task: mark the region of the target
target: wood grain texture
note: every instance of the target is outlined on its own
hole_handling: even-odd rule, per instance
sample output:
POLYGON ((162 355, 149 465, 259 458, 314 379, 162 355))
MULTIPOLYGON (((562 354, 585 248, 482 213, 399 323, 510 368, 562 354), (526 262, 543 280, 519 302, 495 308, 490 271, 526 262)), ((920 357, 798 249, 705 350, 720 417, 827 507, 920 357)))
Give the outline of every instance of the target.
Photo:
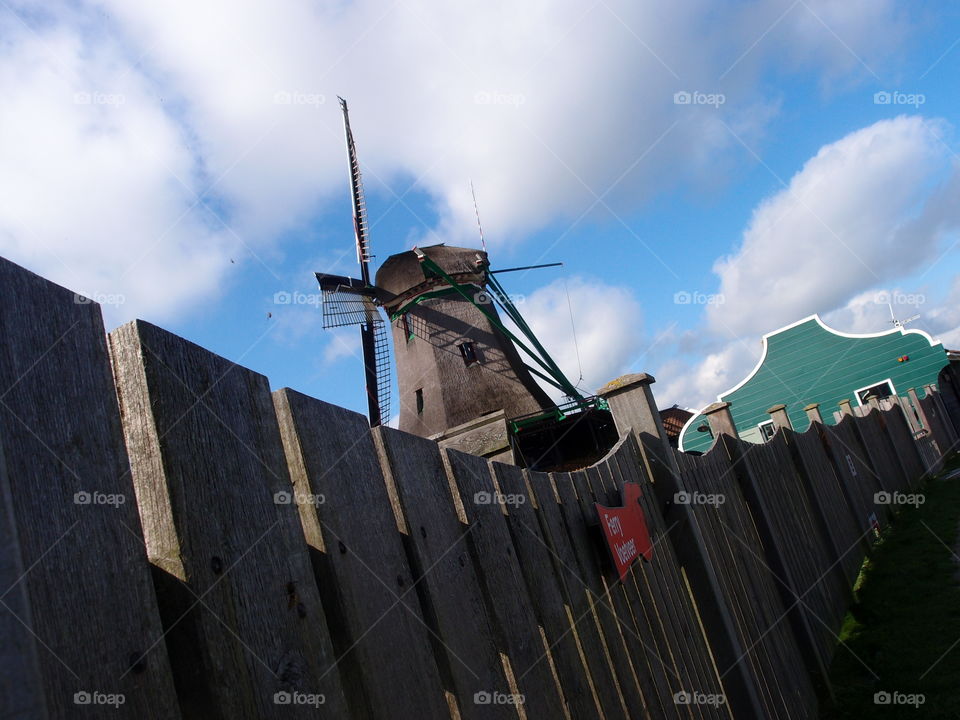
POLYGON ((803 433, 789 435, 789 442, 795 450, 806 482, 831 539, 831 563, 839 561, 847 587, 851 588, 858 576, 867 544, 851 499, 824 445, 822 424, 814 423, 803 433))
POLYGON ((45 649, 32 632, 32 612, 22 579, 25 571, 13 512, 11 488, 0 441, 0 587, 3 591, 0 609, 0 700, 0 718, 34 718, 42 720, 48 717, 38 654, 45 649))
MULTIPOLYGON (((631 434, 623 438, 621 446, 610 453, 605 464, 606 473, 600 475, 608 494, 612 491, 622 496, 624 482, 634 482, 640 485, 643 493, 641 503, 654 544, 654 553, 651 562, 636 564, 633 573, 638 592, 645 592, 654 597, 667 626, 664 639, 673 655, 679 659, 676 666, 680 691, 717 695, 723 694, 723 687, 720 681, 698 618, 682 575, 680 566, 650 480, 646 475, 637 439, 631 434)), ((729 702, 721 705, 702 705, 695 709, 703 717, 730 717, 729 702)))
POLYGON ((528 502, 526 494, 502 495, 494 484, 488 462, 482 458, 447 449, 448 460, 470 526, 469 545, 484 591, 496 622, 500 647, 510 658, 520 692, 525 698, 523 705, 529 717, 562 717, 563 702, 552 676, 521 570, 502 508, 506 500, 507 508, 528 502))
MULTIPOLYGON (((116 714, 114 706, 75 704, 75 693, 123 695, 122 713, 137 718, 175 718, 179 716, 167 655, 160 639, 162 630, 147 563, 122 434, 100 310, 97 305, 0 258, 0 428, 6 467, 8 532, 15 533, 23 574, 18 583, 3 587, 2 628, 27 628, 34 642, 49 717, 62 718, 116 714)), ((15 646, 17 639, 3 635, 0 644, 15 646)), ((4 677, 15 677, 15 670, 4 665, 4 677)))
POLYGON ((536 496, 543 534, 555 562, 555 567, 578 640, 590 671, 594 686, 605 717, 609 719, 626 717, 628 711, 624 706, 619 688, 616 670, 612 666, 606 646, 606 638, 602 628, 598 623, 593 594, 570 538, 567 533, 559 498, 555 493, 553 479, 547 474, 529 471, 528 478, 536 496))
MULTIPOLYGON (((569 713, 572 718, 591 720, 600 717, 601 711, 589 667, 578 650, 578 635, 570 620, 560 578, 555 566, 557 561, 553 555, 543 531, 536 507, 540 499, 528 492, 524 471, 515 466, 493 462, 493 469, 501 491, 507 495, 524 496, 528 501, 507 508, 507 522, 535 615, 544 630, 547 646, 552 657, 569 713)), ((548 501, 553 502, 552 491, 548 501)))
POLYGON ((325 715, 344 718, 348 713, 319 595, 316 587, 296 506, 281 498, 292 489, 267 379, 150 324, 135 320, 110 334, 111 350, 136 489, 150 557, 159 568, 156 579, 182 710, 187 717, 220 718, 253 717, 261 718, 316 717, 319 702, 325 715))
POLYGON ((889 441, 903 469, 906 480, 906 487, 910 487, 916 483, 923 477, 925 472, 920 451, 915 441, 906 416, 902 407, 898 401, 891 409, 881 412, 880 417, 889 441))
POLYGON ((363 416, 284 388, 273 395, 296 498, 314 559, 314 568, 328 617, 344 683, 352 707, 361 709, 366 717, 450 718, 431 645, 430 630, 423 619, 405 551, 367 420, 363 416))
POLYGON ((871 517, 875 516, 878 522, 884 522, 886 517, 882 510, 878 512, 874 499, 875 494, 882 490, 879 479, 869 462, 868 457, 860 441, 855 419, 851 416, 845 416, 841 422, 833 426, 825 426, 823 436, 826 445, 833 457, 835 468, 853 504, 859 532, 864 533, 871 529, 871 517))
POLYGON ((409 531, 414 561, 415 582, 425 605, 425 614, 434 627, 437 650, 445 660, 446 670, 453 681, 461 718, 517 718, 514 706, 504 703, 486 703, 486 699, 498 693, 502 696, 512 695, 495 640, 495 625, 486 605, 477 571, 470 559, 467 535, 472 531, 460 522, 438 446, 434 442, 385 427, 375 429, 382 441, 383 453, 382 461, 389 464, 409 531))

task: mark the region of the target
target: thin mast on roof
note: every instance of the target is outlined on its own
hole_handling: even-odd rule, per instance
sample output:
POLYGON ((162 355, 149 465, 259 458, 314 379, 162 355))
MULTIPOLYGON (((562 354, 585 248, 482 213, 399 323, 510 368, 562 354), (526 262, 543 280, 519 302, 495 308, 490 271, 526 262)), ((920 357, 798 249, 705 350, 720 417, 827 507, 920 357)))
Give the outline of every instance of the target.
POLYGON ((470 181, 471 193, 472 193, 475 210, 478 226, 480 239, 483 251, 486 252, 486 248, 480 220, 479 212, 473 184, 471 179, 470 181))

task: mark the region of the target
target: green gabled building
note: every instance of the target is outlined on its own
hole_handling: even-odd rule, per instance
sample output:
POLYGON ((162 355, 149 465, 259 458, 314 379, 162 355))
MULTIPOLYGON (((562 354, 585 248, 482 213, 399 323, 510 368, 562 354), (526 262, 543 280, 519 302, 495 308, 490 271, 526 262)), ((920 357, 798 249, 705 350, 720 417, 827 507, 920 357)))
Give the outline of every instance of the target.
MULTIPOLYGON (((718 400, 728 403, 740 437, 747 441, 762 442, 774 433, 768 409, 777 404, 785 404, 793 428, 803 432, 810 424, 804 408, 811 403, 820 403, 824 423, 835 423, 833 412, 841 400, 848 399, 854 406, 867 404, 868 396, 906 395, 909 388, 916 388, 919 395, 924 396, 923 385, 938 383, 940 374, 949 364, 948 356, 942 344, 922 331, 900 327, 874 334, 850 334, 828 328, 816 314, 764 335, 762 355, 756 367, 737 385, 718 396, 718 400)), ((695 414, 685 425, 680 435, 679 448, 686 452, 707 451, 713 440, 702 414, 695 414)))

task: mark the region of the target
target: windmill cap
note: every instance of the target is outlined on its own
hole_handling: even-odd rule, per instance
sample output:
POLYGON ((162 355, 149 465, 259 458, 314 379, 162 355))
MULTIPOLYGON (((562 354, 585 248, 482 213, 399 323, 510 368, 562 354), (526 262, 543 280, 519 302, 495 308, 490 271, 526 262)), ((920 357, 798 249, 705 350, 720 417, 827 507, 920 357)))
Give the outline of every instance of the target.
MULTIPOLYGON (((388 257, 377 271, 375 280, 377 287, 393 296, 414 295, 444 282, 433 278, 426 278, 417 252, 411 250, 388 257)), ((456 247, 440 244, 416 249, 459 283, 483 284, 486 278, 485 269, 478 268, 478 255, 481 262, 481 267, 485 268, 488 261, 487 253, 479 249, 456 247)))

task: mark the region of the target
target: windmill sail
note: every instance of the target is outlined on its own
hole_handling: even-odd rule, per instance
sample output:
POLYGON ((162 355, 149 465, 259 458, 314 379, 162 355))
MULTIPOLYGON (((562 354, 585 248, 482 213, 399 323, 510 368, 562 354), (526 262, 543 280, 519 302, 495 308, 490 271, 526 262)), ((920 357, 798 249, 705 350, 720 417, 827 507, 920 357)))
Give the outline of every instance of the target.
POLYGON ((368 264, 371 258, 368 234, 368 226, 360 167, 350 125, 347 102, 342 98, 338 97, 343 115, 346 144, 348 156, 348 163, 354 219, 354 224, 358 262, 361 266, 363 280, 366 284, 370 283, 368 264))
POLYGON ((370 427, 378 426, 389 417, 390 373, 389 350, 383 319, 376 304, 376 293, 370 282, 369 262, 373 256, 370 252, 365 204, 359 163, 350 125, 347 103, 343 98, 339 98, 343 115, 353 211, 357 257, 361 270, 361 279, 317 273, 317 279, 323 292, 323 323, 325 328, 359 325, 361 330, 361 340, 370 427))

